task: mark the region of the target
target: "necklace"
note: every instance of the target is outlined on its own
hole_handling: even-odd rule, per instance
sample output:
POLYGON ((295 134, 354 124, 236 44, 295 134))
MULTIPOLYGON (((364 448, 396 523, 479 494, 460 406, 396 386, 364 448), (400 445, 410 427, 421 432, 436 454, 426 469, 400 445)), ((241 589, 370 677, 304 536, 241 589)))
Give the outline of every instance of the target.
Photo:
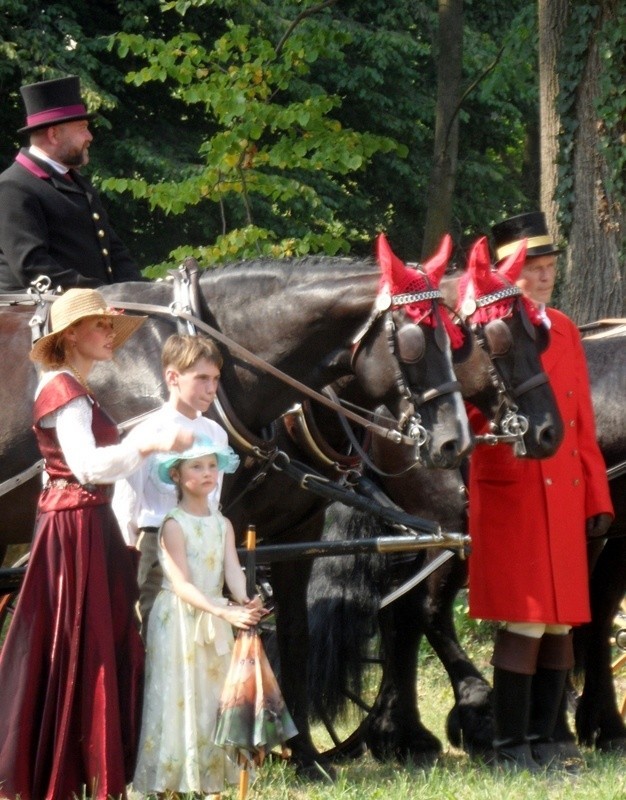
POLYGON ((86 380, 82 375, 72 364, 68 362, 67 366, 74 376, 82 386, 86 389, 89 394, 92 394, 91 390, 86 380))

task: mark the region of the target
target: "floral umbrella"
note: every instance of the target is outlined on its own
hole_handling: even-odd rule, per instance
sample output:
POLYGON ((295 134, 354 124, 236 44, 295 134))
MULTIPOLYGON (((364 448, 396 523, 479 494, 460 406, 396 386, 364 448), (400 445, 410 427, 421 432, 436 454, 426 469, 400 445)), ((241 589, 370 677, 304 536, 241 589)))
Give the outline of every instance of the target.
MULTIPOLYGON (((235 642, 230 666, 220 700, 215 741, 218 745, 235 750, 241 767, 239 799, 243 800, 247 791, 250 764, 261 764, 266 754, 275 746, 296 735, 297 730, 289 713, 264 650, 258 628, 239 631, 235 642)), ((248 531, 246 568, 248 597, 252 597, 255 592, 255 575, 254 560, 255 538, 254 529, 248 531)))

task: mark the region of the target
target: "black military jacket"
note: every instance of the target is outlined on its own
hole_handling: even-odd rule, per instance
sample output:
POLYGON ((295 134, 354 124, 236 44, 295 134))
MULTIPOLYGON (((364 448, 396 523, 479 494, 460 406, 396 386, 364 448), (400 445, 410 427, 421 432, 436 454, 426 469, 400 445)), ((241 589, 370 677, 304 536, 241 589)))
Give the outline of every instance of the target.
POLYGON ((77 172, 71 171, 71 180, 61 176, 50 166, 23 149, 14 163, 0 175, 0 292, 22 291, 39 275, 50 275, 53 287, 97 286, 109 283, 143 279, 138 267, 111 226, 106 212, 94 187, 77 172))

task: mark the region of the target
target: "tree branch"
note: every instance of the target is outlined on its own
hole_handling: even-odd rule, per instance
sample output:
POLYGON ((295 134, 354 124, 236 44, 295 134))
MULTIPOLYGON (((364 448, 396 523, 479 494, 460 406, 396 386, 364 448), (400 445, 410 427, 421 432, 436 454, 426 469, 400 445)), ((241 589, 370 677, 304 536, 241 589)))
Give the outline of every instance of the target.
POLYGON ((276 55, 279 54, 285 42, 297 26, 306 18, 315 14, 324 9, 336 4, 339 0, 325 0, 316 6, 315 6, 303 11, 299 14, 296 17, 289 26, 276 47, 276 55))
POLYGON ((468 96, 479 84, 497 65, 500 60, 505 48, 503 45, 492 63, 486 67, 484 71, 469 85, 463 93, 454 111, 449 120, 444 141, 446 151, 452 126, 461 108, 464 101, 468 96))

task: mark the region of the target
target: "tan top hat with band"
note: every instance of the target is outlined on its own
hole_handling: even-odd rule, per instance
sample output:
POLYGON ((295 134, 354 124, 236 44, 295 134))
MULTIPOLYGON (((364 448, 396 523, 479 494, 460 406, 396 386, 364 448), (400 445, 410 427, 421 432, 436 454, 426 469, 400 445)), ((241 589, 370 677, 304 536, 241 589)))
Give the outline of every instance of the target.
POLYGON ((557 254, 562 252, 555 244, 548 231, 544 212, 528 212, 507 219, 493 226, 492 231, 496 253, 496 260, 500 261, 513 253, 524 239, 528 240, 526 258, 538 256, 557 254))
POLYGON ((61 78, 49 80, 23 86, 20 90, 24 102, 26 113, 26 125, 18 130, 18 133, 24 133, 50 126, 72 121, 93 118, 97 114, 88 112, 80 93, 80 82, 78 76, 69 76, 61 78))
POLYGON ((113 349, 118 349, 147 318, 146 316, 129 316, 120 311, 107 307, 103 297, 97 290, 72 288, 53 302, 50 313, 51 327, 51 332, 37 340, 31 349, 30 356, 31 360, 45 364, 50 362, 53 350, 61 334, 72 325, 81 320, 89 318, 104 317, 112 321, 114 334, 113 349))

